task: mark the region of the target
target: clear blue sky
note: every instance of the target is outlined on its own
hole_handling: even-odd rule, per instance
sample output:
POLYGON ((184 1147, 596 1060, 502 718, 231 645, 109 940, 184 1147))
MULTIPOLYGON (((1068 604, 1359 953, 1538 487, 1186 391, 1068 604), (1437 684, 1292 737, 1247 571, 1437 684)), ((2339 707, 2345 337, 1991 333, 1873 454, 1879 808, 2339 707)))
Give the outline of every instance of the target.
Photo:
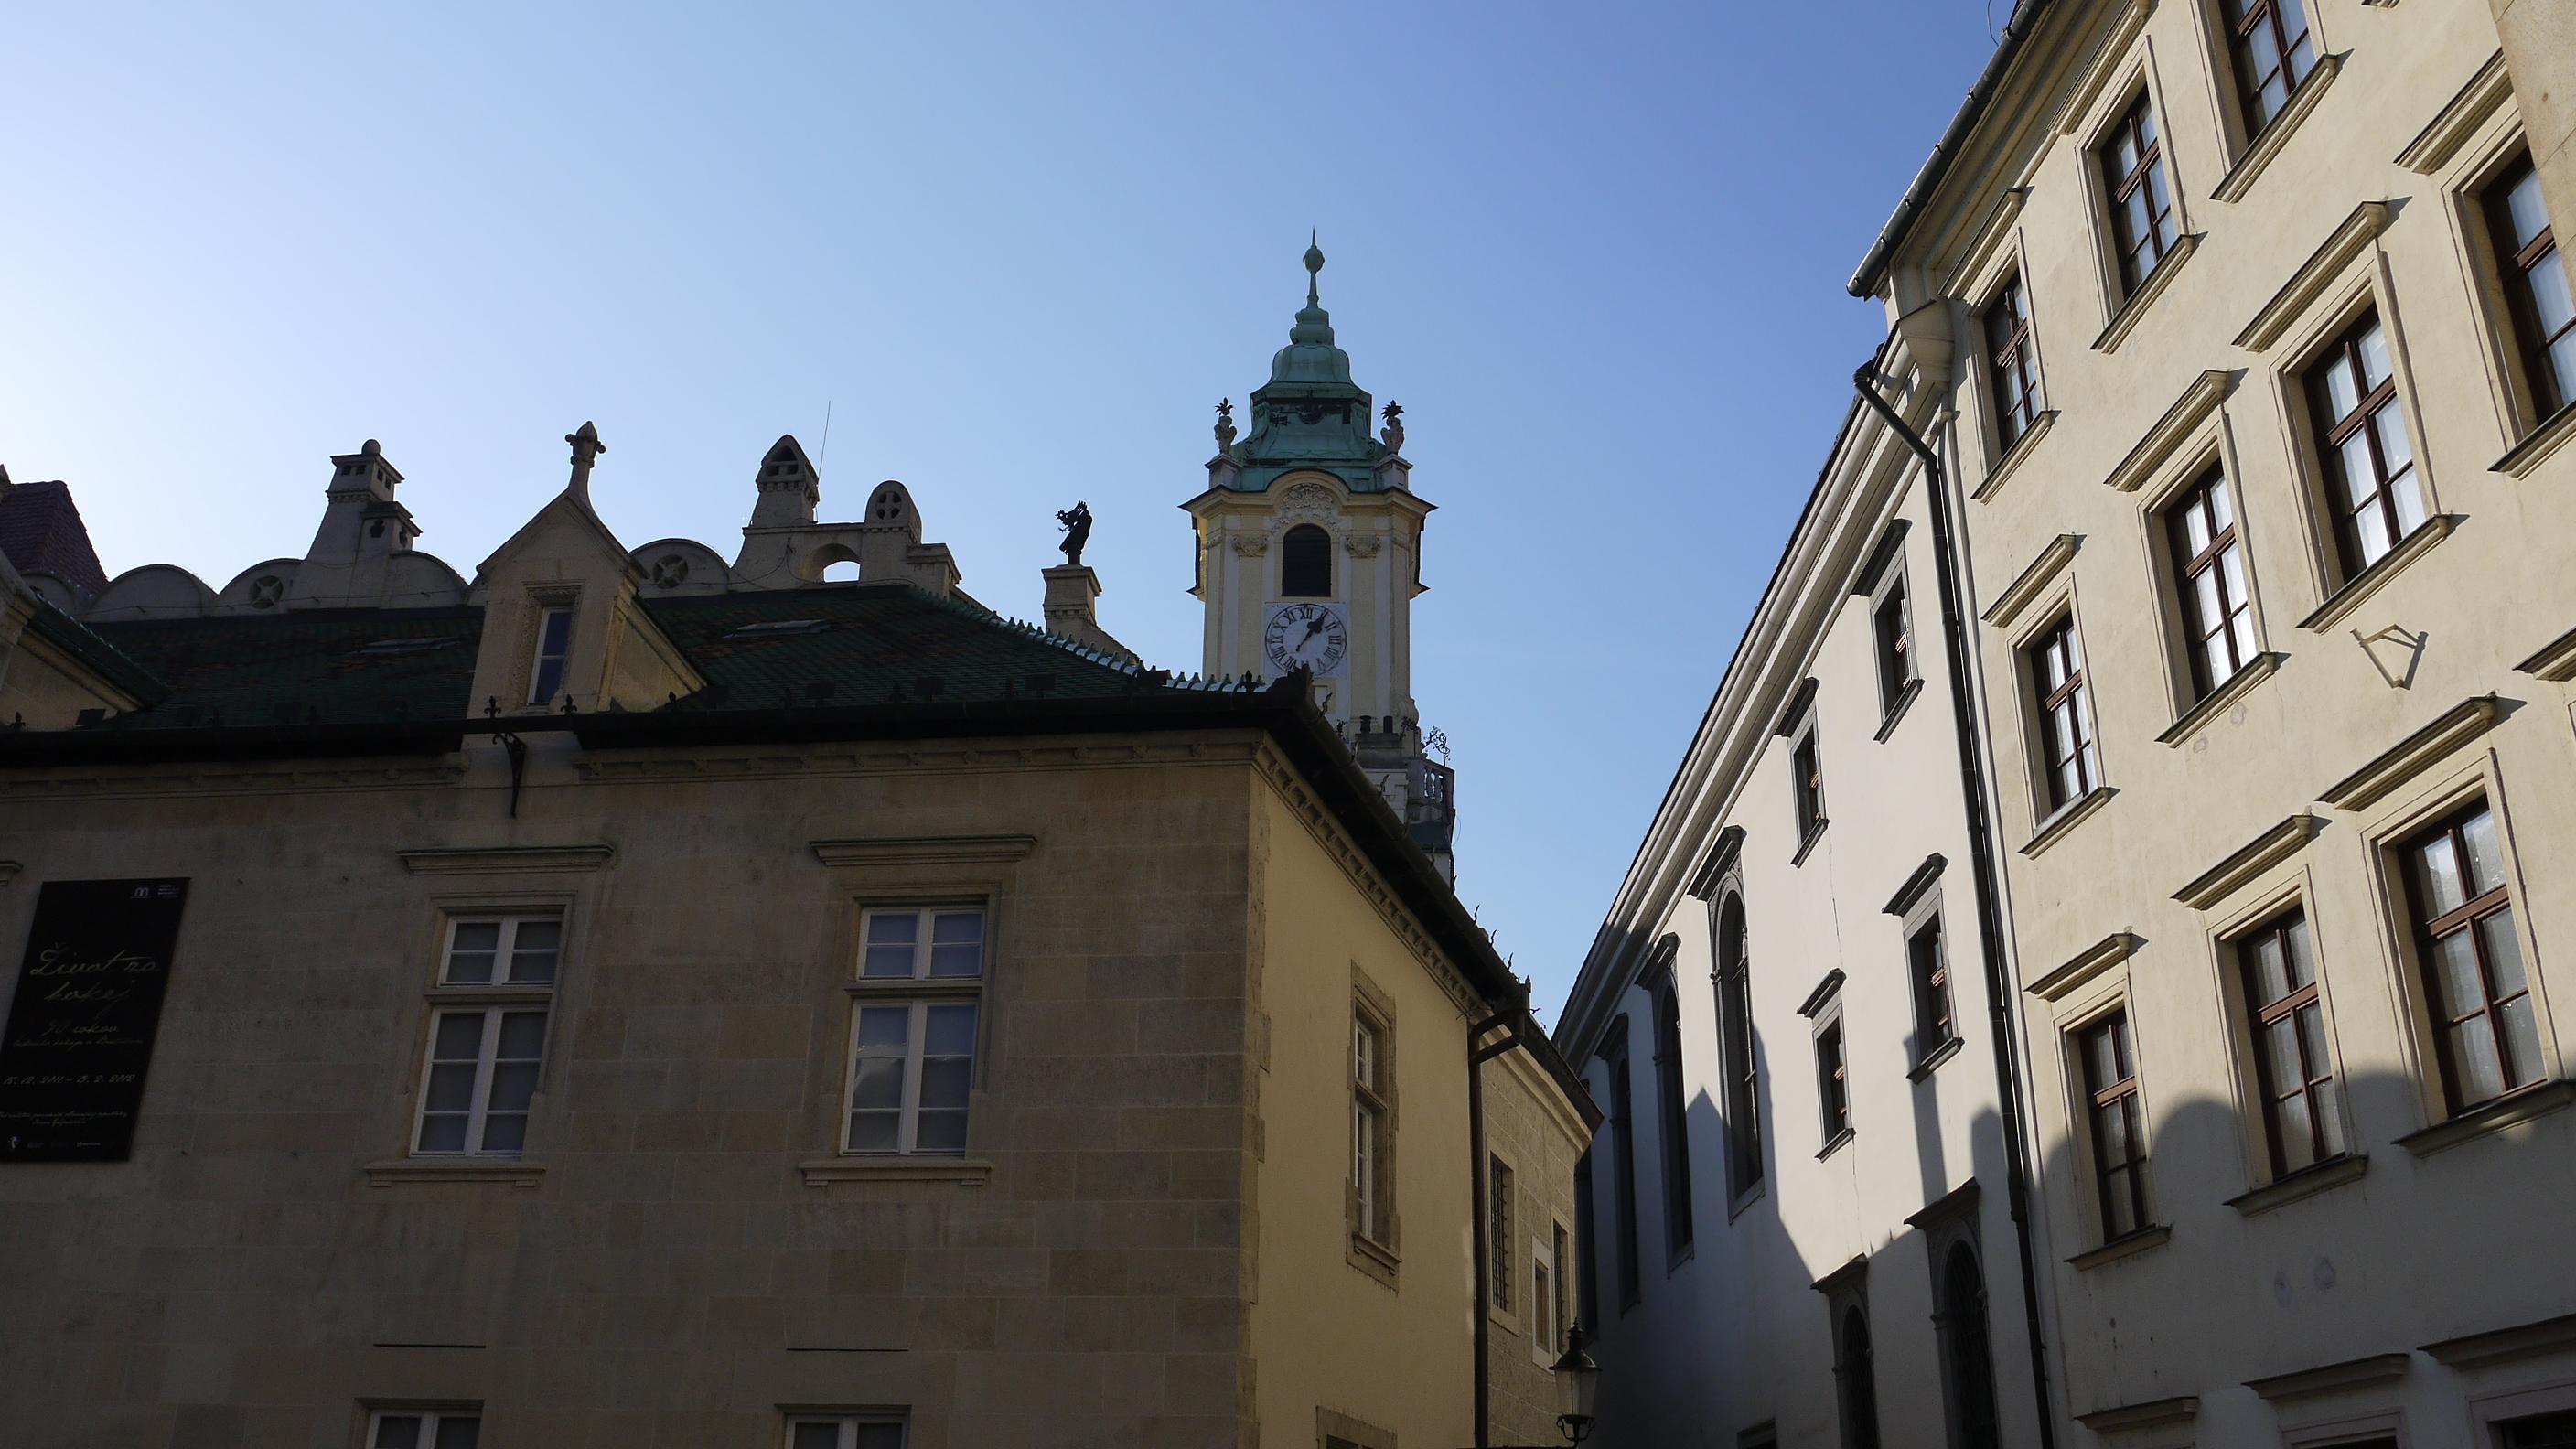
POLYGON ((854 517, 873 481, 901 477, 983 602, 1034 618, 1058 508, 1090 501, 1105 625, 1158 664, 1199 665, 1185 499, 1204 487, 1212 404, 1258 386, 1301 298, 1307 229, 1321 229, 1324 298, 1363 387, 1406 404, 1416 491, 1434 502, 1415 621, 1416 694, 1428 725, 1447 729, 1461 775, 1460 887, 1553 1014, 1780 550, 1882 322, 1841 287, 1991 47, 1985 0, 1726 3, 1642 5, 568 7, 194 7, 148 19, 123 7, 20 6, 9 23, 0 270, 0 458, 19 479, 69 479, 109 570, 176 561, 218 586, 253 561, 305 551, 334 453, 381 438, 431 550, 466 573, 562 483, 565 431, 594 418, 609 444, 593 494, 622 539, 695 536, 731 557, 764 447, 791 430, 823 457, 825 515, 854 517))

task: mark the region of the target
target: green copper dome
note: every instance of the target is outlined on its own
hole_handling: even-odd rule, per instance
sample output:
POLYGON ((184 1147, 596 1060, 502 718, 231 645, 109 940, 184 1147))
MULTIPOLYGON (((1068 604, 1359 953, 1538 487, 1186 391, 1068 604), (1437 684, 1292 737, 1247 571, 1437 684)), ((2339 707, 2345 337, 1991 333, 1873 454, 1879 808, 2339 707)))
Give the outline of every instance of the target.
POLYGON ((1302 468, 1334 472, 1356 491, 1374 491, 1382 486, 1374 467, 1388 449, 1370 433, 1373 416, 1371 395, 1352 382, 1349 356, 1336 345, 1328 313, 1319 302, 1319 275, 1326 257, 1312 240, 1303 258, 1309 274, 1309 293, 1290 330, 1290 343, 1275 354, 1269 382, 1251 395, 1252 425, 1249 434, 1229 450, 1243 471, 1234 486, 1247 491, 1263 491, 1280 475, 1302 468))

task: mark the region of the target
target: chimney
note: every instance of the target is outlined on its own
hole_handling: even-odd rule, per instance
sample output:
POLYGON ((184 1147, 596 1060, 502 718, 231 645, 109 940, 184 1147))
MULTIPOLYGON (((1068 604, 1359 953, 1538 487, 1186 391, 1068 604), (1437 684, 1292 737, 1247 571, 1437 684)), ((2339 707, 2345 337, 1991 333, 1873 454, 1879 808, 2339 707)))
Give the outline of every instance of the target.
POLYGON ((750 528, 813 526, 819 499, 819 473, 793 435, 782 435, 764 457, 755 480, 758 494, 750 528))
POLYGON ((1050 633, 1081 643, 1133 664, 1142 660, 1098 625, 1094 603, 1103 590, 1095 572, 1086 565, 1066 564, 1043 569, 1045 626, 1050 633))
POLYGON ((302 565, 297 570, 288 603, 290 607, 336 607, 377 603, 383 593, 387 560, 410 551, 420 531, 408 511, 393 495, 403 476, 383 455, 380 444, 371 438, 354 454, 332 456, 334 472, 326 491, 326 511, 302 565))

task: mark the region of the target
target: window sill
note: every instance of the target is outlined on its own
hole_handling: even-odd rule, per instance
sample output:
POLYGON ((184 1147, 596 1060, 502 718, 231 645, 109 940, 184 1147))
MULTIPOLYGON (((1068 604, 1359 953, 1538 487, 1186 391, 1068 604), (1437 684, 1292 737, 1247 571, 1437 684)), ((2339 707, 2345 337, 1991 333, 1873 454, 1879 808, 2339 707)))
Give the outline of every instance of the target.
POLYGON ((2348 1154, 2294 1171, 2228 1200, 2226 1204, 2245 1216, 2253 1217, 2359 1179, 2365 1175, 2369 1164, 2366 1156, 2348 1154))
POLYGON ((806 1187, 823 1188, 839 1182, 943 1182, 976 1187, 987 1186, 994 1170, 992 1161, 976 1158, 889 1154, 882 1156, 853 1155, 804 1161, 797 1165, 806 1187))
POLYGON ((2533 1085, 2456 1114, 2444 1121, 2397 1139, 2397 1143, 2420 1159, 2523 1124, 2562 1109, 2576 1101, 2576 1081, 2560 1080, 2533 1085))
POLYGON ((1876 732, 1874 739, 1881 743, 1888 739, 1923 688, 1922 680, 1917 678, 1908 681, 1900 690, 1895 700, 1888 709, 1883 722, 1876 732))
POLYGON ((2576 403, 2571 403, 2538 424, 2494 464, 2489 470, 2519 479, 2526 476, 2557 451, 2572 437, 2576 437, 2576 403))
POLYGON ((1666 1271, 1668 1279, 1695 1258, 1696 1251, 1695 1242, 1682 1244, 1678 1249, 1669 1250, 1666 1271))
POLYGON ((2255 137, 2234 165, 2212 190, 2214 200, 2232 203, 2241 199, 2286 144, 2289 136, 2313 110, 2339 71, 2348 53, 2324 55, 2278 115, 2255 137))
POLYGON ((2179 236, 2174 247, 2122 305, 2092 345, 2092 350, 2109 353, 2117 350, 2161 293, 2169 287, 2173 278, 2196 251, 2204 234, 2195 233, 2179 236))
POLYGON ((1908 1071, 1909 1080, 1919 1083, 1925 1081, 1937 1068, 1960 1052, 1964 1045, 1963 1038, 1953 1035, 1928 1053, 1908 1071))
POLYGON ((421 1156, 368 1163, 362 1169, 370 1186, 379 1188, 416 1183, 486 1183, 527 1188, 539 1186, 547 1165, 520 1158, 421 1156))
POLYGON ((2054 845, 2077 826, 2097 812, 2118 792, 2116 787, 2100 786, 2057 810, 2040 823, 2031 839, 2019 852, 2027 858, 2035 858, 2054 845))
POLYGON ((2279 652, 2266 652, 2259 655, 2188 709, 2157 738, 2160 743, 2179 748, 2214 718, 2228 709, 2275 673, 2288 656, 2279 652))
POLYGON ((1820 1162, 1832 1155, 1855 1138, 1856 1132, 1854 1128, 1847 1126, 1828 1139, 1815 1155, 1820 1162))
POLYGON ((1733 1196, 1730 1202, 1728 1216, 1730 1224, 1747 1211, 1764 1196, 1766 1184, 1762 1181, 1757 1181, 1733 1196))
POLYGON ((1970 496, 1975 501, 1984 501, 1993 496, 2036 448, 2040 439, 2046 435, 2058 414, 2057 410, 2049 409, 2038 414, 2022 435, 2006 448, 1970 496))
POLYGON ((1790 862, 1793 868, 1801 866, 1817 843, 1822 839, 1829 824, 1829 817, 1819 817, 1810 825, 1790 862))
POLYGON ((1352 1232, 1347 1239, 1346 1260, 1350 1265, 1391 1290, 1396 1289, 1400 1258, 1392 1249, 1361 1233, 1352 1232))
POLYGON ((2332 592, 2312 614, 2300 621, 2299 628, 2320 633, 2335 626, 2386 585, 2389 580, 2452 533, 2461 520, 2461 515, 2443 514, 2430 517, 2395 548, 2332 592))
POLYGON ((2173 1230, 2167 1225, 2151 1225, 2107 1242, 2095 1248, 2066 1259, 2067 1264, 2080 1271, 2090 1271, 2163 1245, 2170 1239, 2173 1230))

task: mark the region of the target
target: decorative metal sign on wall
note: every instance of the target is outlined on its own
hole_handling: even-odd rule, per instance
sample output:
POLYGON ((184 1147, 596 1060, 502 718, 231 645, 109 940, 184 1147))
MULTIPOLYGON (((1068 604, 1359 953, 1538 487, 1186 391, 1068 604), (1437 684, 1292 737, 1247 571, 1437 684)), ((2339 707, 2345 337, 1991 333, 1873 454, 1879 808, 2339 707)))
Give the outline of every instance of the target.
POLYGON ((0 1044, 0 1161, 122 1160, 128 1158, 189 881, 170 879, 47 882, 41 886, 28 944, 0 1044))

